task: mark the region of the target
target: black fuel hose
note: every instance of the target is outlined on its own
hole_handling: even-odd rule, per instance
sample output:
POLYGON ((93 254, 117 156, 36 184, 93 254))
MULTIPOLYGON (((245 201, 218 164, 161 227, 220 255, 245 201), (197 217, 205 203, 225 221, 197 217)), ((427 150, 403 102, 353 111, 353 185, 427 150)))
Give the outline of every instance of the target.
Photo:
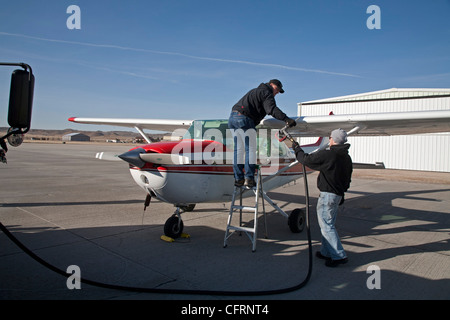
MULTIPOLYGON (((302 282, 294 286, 278 289, 259 291, 231 291, 209 290, 172 289, 152 288, 146 288, 126 286, 104 283, 82 278, 80 278, 80 282, 88 285, 116 290, 146 293, 169 294, 211 295, 224 296, 253 296, 272 295, 285 293, 295 291, 305 286, 311 277, 312 269, 312 248, 309 217, 309 196, 305 165, 303 165, 303 172, 305 188, 306 206, 306 227, 308 240, 309 254, 309 264, 307 276, 302 282)), ((47 268, 65 277, 71 276, 72 275, 52 265, 38 256, 23 244, 0 222, 0 228, 7 237, 29 256, 47 268)))

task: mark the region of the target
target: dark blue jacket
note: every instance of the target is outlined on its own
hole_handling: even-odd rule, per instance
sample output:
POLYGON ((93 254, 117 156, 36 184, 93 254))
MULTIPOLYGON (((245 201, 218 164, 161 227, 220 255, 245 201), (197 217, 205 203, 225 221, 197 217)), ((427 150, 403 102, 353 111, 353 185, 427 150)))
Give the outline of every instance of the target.
POLYGON ((348 144, 344 144, 340 145, 334 145, 327 149, 318 151, 313 153, 307 154, 299 147, 295 147, 296 158, 303 164, 311 169, 320 171, 317 181, 317 186, 320 191, 328 192, 343 196, 350 186, 352 172, 353 170, 352 160, 348 152, 350 145, 348 144))
POLYGON ((262 83, 256 88, 251 90, 247 93, 233 106, 232 110, 237 111, 252 119, 254 122, 255 126, 259 124, 262 119, 267 115, 270 115, 279 120, 286 121, 288 118, 285 113, 284 113, 277 107, 273 93, 273 89, 269 84, 262 83))

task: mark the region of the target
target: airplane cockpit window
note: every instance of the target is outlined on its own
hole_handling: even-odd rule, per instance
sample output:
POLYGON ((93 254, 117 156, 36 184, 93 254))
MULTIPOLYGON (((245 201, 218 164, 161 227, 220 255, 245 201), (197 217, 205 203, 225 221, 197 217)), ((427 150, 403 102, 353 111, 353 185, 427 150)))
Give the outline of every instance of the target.
POLYGON ((195 120, 189 128, 186 133, 183 139, 196 139, 203 140, 201 139, 217 141, 223 143, 227 141, 227 134, 231 136, 231 134, 228 129, 228 120, 195 120))
MULTIPOLYGON (((195 120, 189 128, 183 138, 183 139, 206 140, 210 140, 219 142, 225 145, 228 150, 234 150, 234 140, 230 129, 228 129, 228 120, 195 120)), ((263 129, 259 129, 257 135, 257 153, 259 158, 283 157, 287 157, 288 153, 288 149, 284 143, 278 141, 273 130, 263 129)))
POLYGON ((270 130, 260 129, 258 132, 257 144, 258 150, 257 149, 258 154, 258 158, 282 157, 282 158, 287 157, 288 153, 287 147, 286 147, 285 143, 279 141, 270 130))

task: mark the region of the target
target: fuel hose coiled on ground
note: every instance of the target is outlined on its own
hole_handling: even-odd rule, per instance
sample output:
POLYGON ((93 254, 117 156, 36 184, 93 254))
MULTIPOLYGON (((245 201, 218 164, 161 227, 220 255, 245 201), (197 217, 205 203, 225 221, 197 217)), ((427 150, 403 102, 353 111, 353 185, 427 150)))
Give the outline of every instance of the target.
MULTIPOLYGON (((304 280, 300 283, 290 287, 278 289, 258 291, 231 291, 209 290, 170 289, 154 288, 146 288, 125 286, 103 283, 87 279, 80 278, 80 282, 85 284, 109 289, 145 293, 168 294, 180 294, 203 295, 232 296, 253 296, 272 295, 285 293, 295 291, 305 286, 311 277, 312 269, 312 248, 309 217, 309 196, 308 185, 305 166, 302 164, 306 203, 306 228, 308 241, 309 259, 309 263, 308 272, 304 280)), ((65 277, 71 276, 72 275, 52 265, 38 256, 24 245, 0 222, 0 228, 7 237, 29 256, 47 268, 65 277)))

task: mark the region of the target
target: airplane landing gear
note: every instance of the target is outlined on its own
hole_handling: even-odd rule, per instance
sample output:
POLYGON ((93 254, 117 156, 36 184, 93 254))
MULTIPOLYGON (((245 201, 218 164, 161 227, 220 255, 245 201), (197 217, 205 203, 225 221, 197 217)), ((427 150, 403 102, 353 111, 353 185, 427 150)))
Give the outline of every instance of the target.
POLYGON ((298 233, 302 232, 305 226, 306 222, 306 212, 303 210, 298 208, 293 210, 289 216, 288 220, 288 224, 290 229, 292 233, 298 233))
POLYGON ((174 214, 167 220, 164 226, 164 232, 166 236, 173 238, 177 238, 181 236, 184 226, 182 219, 176 214, 174 214))
POLYGON ((191 209, 189 210, 185 210, 183 206, 179 206, 181 207, 177 207, 175 213, 168 219, 167 220, 164 226, 164 230, 165 236, 161 236, 161 239, 165 241, 172 242, 177 238, 181 237, 184 238, 190 238, 189 234, 183 233, 184 224, 181 218, 181 213, 185 212, 186 211, 192 211, 193 207, 188 209, 191 209))

